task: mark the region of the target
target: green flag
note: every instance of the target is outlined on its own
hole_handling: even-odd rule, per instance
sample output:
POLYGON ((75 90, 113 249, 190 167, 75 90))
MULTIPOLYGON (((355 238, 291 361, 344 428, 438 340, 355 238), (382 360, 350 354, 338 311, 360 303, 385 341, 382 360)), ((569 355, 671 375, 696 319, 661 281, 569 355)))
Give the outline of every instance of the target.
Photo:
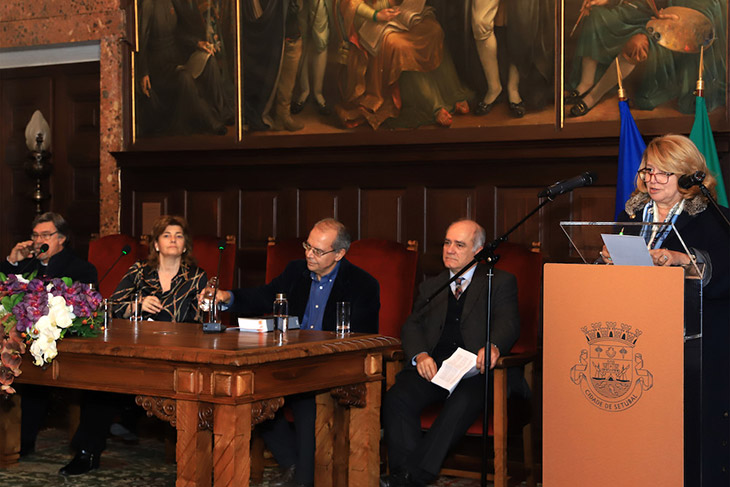
POLYGON ((717 184, 716 188, 718 204, 728 207, 728 200, 717 152, 708 116, 705 100, 702 96, 696 96, 696 107, 695 120, 689 137, 705 157, 708 168, 717 180, 717 184))

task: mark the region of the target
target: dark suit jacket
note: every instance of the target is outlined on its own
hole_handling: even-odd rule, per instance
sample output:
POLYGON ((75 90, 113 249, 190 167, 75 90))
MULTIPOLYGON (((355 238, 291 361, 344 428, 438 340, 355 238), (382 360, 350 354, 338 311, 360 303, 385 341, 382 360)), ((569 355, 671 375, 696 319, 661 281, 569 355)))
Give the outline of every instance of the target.
MULTIPOLYGON (((438 342, 445 324, 450 289, 445 289, 427 305, 425 300, 450 278, 447 270, 437 276, 422 283, 419 288, 419 296, 414 306, 414 310, 401 329, 401 339, 406 359, 406 367, 412 367, 411 360, 417 354, 423 352, 431 353, 438 342)), ((493 277, 492 302, 491 340, 499 349, 502 356, 506 355, 518 338, 520 330, 516 278, 510 273, 496 269, 493 277)), ((486 310, 487 270, 485 266, 478 264, 472 281, 468 286, 461 318, 461 332, 466 348, 476 354, 486 343, 486 310)))
POLYGON ((77 256, 72 249, 65 247, 60 252, 50 258, 47 266, 42 265, 37 259, 31 262, 26 259, 18 262, 17 265, 12 265, 5 258, 0 265, 0 271, 6 274, 14 274, 19 272, 23 274, 27 274, 37 270, 37 277, 45 276, 51 278, 56 278, 67 277, 71 279, 75 282, 79 282, 93 284, 97 284, 97 270, 93 265, 77 256))
MULTIPOLYGON (((704 289, 705 298, 727 300, 730 296, 730 232, 714 209, 709 207, 704 210, 692 215, 685 211, 680 214, 675 223, 675 227, 689 249, 699 251, 709 258, 712 269, 712 276, 710 281, 704 289)), ((684 253, 684 249, 675 234, 671 233, 663 243, 661 247, 667 249, 684 253)), ((632 215, 628 215, 625 211, 619 216, 618 221, 642 221, 642 208, 632 215)), ((721 207, 726 216, 730 216, 730 213, 727 208, 721 207)))
MULTIPOLYGON (((326 305, 322 324, 323 330, 335 331, 336 303, 340 301, 351 302, 351 328, 353 332, 378 333, 378 317, 380 305, 379 296, 379 285, 376 279, 366 272, 343 258, 326 305)), ((285 293, 289 303, 289 314, 298 316, 301 324, 309 296, 312 280, 305 260, 296 260, 289 263, 283 273, 272 280, 269 284, 256 288, 232 290, 234 300, 230 311, 240 314, 252 316, 272 313, 273 302, 277 293, 285 293)))

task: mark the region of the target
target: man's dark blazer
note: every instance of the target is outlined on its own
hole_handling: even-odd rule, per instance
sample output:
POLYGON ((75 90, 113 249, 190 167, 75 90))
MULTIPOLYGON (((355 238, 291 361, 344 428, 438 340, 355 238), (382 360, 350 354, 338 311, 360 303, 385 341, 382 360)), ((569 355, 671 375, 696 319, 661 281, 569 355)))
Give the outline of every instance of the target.
MULTIPOLYGON (((353 332, 378 333, 378 317, 380 305, 378 281, 366 272, 343 258, 340 262, 340 266, 325 308, 322 325, 322 330, 335 331, 336 303, 342 301, 351 302, 351 328, 353 332)), ((231 290, 234 299, 230 311, 235 313, 252 316, 272 313, 273 302, 277 293, 285 293, 289 306, 289 314, 298 316, 303 328, 302 320, 308 301, 312 279, 305 260, 296 260, 289 263, 283 272, 266 285, 256 288, 231 290)))
POLYGON ((7 275, 18 273, 27 274, 37 270, 37 277, 45 276, 51 278, 56 278, 67 277, 75 282, 79 282, 93 284, 97 284, 97 271, 95 267, 87 261, 77 256, 71 248, 64 247, 61 251, 51 257, 46 267, 37 259, 30 262, 26 259, 18 262, 17 265, 12 265, 5 258, 0 264, 0 271, 7 275))
MULTIPOLYGON (((431 353, 438 342, 445 324, 450 289, 445 289, 426 306, 426 299, 449 279, 449 272, 445 271, 438 276, 422 283, 419 288, 419 296, 414 306, 414 310, 401 329, 401 339, 406 359, 405 367, 412 367, 411 360, 417 354, 423 352, 431 353)), ((495 269, 493 280, 492 301, 491 342, 499 348, 501 355, 506 355, 517 340, 520 334, 516 279, 511 273, 495 269)), ((461 317, 461 332, 466 348, 476 354, 485 344, 487 273, 487 267, 478 263, 472 282, 468 285, 461 317)))

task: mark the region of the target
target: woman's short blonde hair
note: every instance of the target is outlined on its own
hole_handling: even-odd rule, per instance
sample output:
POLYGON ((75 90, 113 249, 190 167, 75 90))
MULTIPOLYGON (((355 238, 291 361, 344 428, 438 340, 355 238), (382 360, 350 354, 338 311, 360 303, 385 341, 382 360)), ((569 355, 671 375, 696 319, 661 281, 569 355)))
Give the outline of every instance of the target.
POLYGON ((196 263, 193 257, 193 245, 192 238, 188 229, 188 224, 184 217, 173 215, 162 215, 153 225, 152 232, 150 236, 148 262, 155 268, 159 267, 159 252, 156 247, 157 242, 159 238, 165 231, 168 226, 181 226, 185 243, 182 257, 182 261, 190 266, 196 263))
MULTIPOLYGON (((715 197, 716 180, 709 171, 704 157, 691 140, 685 136, 673 134, 668 134, 653 139, 647 146, 643 154, 639 170, 645 168, 649 162, 659 171, 674 173, 677 177, 701 171, 706 175, 703 183, 715 197)), ((681 188, 678 189, 683 198, 689 199, 701 192, 697 185, 686 190, 681 188)), ((636 173, 636 186, 638 191, 646 193, 647 189, 646 185, 636 173)))

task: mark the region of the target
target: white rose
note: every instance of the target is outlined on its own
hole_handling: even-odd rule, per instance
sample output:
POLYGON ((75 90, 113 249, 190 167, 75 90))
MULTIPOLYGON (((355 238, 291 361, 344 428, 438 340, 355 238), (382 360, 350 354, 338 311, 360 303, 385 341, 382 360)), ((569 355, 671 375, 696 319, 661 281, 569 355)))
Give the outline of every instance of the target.
POLYGON ((16 277, 19 282, 27 284, 28 282, 29 284, 29 280, 25 279, 22 275, 18 274, 16 274, 16 277))

